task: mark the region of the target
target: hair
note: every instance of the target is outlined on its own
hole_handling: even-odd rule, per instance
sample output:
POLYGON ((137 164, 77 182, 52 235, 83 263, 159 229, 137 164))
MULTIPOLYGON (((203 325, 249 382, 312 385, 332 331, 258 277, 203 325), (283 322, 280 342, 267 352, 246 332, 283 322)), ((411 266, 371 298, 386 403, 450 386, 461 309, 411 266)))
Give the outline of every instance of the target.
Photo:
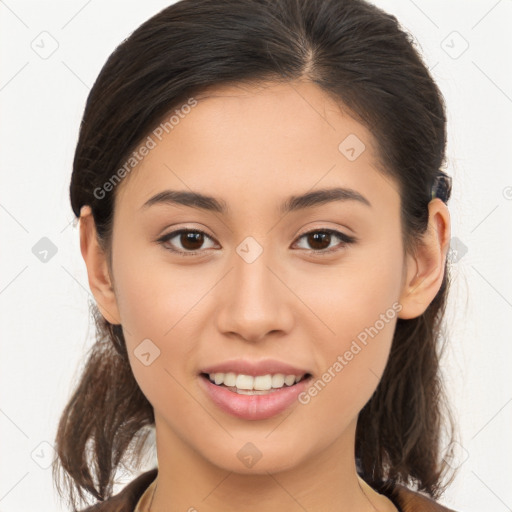
MULTIPOLYGON (((299 80, 311 81, 342 105, 352 117, 369 129, 376 141, 380 170, 399 184, 403 249, 412 253, 428 227, 428 203, 436 196, 447 202, 451 192, 451 179, 445 172, 446 120, 444 99, 416 49, 412 36, 401 28, 396 18, 364 0, 183 0, 169 6, 145 22, 116 48, 104 65, 87 98, 74 158, 70 189, 71 206, 78 219, 82 205, 91 206, 99 243, 109 255, 116 187, 107 194, 105 186, 146 136, 175 108, 209 87, 238 84, 288 83, 299 80)), ((449 284, 449 259, 439 292, 420 317, 397 320, 387 366, 375 391, 358 416, 355 447, 358 474, 378 490, 400 482, 437 499, 447 486, 442 482, 449 468, 440 454, 446 428, 448 442, 453 438, 454 429, 440 373, 442 326, 449 284)), ((133 462, 142 454, 145 428, 154 426, 154 410, 138 386, 129 363, 122 326, 109 324, 92 304, 97 334, 79 381, 60 418, 55 441, 58 456, 53 467, 53 478, 62 497, 59 476, 65 480, 69 500, 76 509, 76 498, 83 500, 87 493, 102 501, 112 496, 115 471, 125 459, 133 462)))

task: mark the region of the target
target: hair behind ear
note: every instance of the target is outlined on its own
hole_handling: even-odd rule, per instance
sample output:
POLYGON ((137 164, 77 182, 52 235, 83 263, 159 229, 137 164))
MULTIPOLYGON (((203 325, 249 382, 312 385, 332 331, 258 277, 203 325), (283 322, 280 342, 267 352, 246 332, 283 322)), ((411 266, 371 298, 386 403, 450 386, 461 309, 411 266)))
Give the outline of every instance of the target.
POLYGON ((137 459, 142 455, 141 449, 149 433, 142 428, 154 424, 154 413, 153 408, 140 389, 132 373, 123 339, 121 326, 109 324, 101 315, 94 304, 91 308, 96 323, 97 339, 91 348, 80 380, 61 416, 58 427, 55 446, 58 456, 53 465, 54 479, 59 489, 59 463, 66 472, 64 485, 69 489, 70 503, 76 511, 77 498, 85 502, 83 490, 88 491, 97 499, 102 501, 112 494, 114 473, 124 456, 128 455, 130 459, 137 459), (131 453, 127 453, 129 446, 135 441, 136 447, 131 453), (73 491, 78 488, 78 497, 73 491))
POLYGON ((447 442, 454 438, 454 422, 446 403, 445 391, 439 372, 439 364, 444 346, 439 346, 440 335, 449 285, 449 276, 446 271, 441 287, 435 298, 422 315, 412 319, 398 319, 389 359, 381 380, 374 394, 359 414, 356 437, 356 454, 360 472, 365 480, 376 489, 382 489, 397 483, 408 485, 416 483, 420 491, 426 492, 433 497, 439 497, 446 486, 456 476, 453 471, 448 482, 442 483, 442 478, 450 469, 444 460, 440 459, 443 428, 447 429, 447 442))

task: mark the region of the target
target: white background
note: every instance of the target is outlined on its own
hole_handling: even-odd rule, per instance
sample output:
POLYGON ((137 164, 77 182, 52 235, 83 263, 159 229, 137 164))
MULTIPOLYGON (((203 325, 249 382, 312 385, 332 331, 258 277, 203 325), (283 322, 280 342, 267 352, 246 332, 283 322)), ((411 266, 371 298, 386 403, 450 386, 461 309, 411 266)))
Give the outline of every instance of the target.
MULTIPOLYGON (((87 94, 109 54, 130 32, 169 3, 161 0, 139 2, 67 0, 58 2, 0 0, 1 187, 0 191, 1 253, 0 294, 1 333, 0 394, 0 512, 61 511, 49 469, 56 426, 93 335, 88 313, 89 289, 68 198, 68 187, 79 125, 87 94), (43 264, 31 250, 42 237, 50 238, 58 252, 43 264), (46 49, 58 43, 55 53, 43 59, 33 49, 43 38, 46 49)), ((512 509, 512 388, 511 383, 512 343, 509 322, 512 317, 512 174, 511 170, 512 114, 511 34, 512 4, 511 0, 443 1, 380 0, 373 2, 394 15, 414 35, 446 99, 448 110, 448 173, 453 176, 453 194, 450 204, 452 234, 468 252, 459 252, 453 267, 453 281, 448 313, 450 345, 444 363, 453 408, 460 427, 459 471, 456 479, 441 501, 460 512, 502 512, 512 509)))

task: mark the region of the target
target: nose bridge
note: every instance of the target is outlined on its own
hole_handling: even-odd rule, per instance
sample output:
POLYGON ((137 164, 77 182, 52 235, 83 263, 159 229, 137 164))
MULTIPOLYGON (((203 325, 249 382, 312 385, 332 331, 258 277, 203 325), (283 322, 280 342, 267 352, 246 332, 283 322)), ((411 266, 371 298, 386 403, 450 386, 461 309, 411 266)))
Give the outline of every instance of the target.
POLYGON ((219 315, 219 328, 224 332, 235 332, 246 339, 260 339, 271 331, 288 329, 290 327, 291 313, 287 307, 286 288, 275 275, 277 266, 272 259, 272 251, 266 248, 253 237, 248 235, 236 248, 232 260, 233 270, 229 273, 227 289, 223 291, 222 309, 219 315))
POLYGON ((237 255, 234 258, 234 278, 235 294, 240 298, 249 298, 258 302, 261 298, 270 296, 270 290, 276 284, 271 282, 273 277, 269 269, 273 265, 270 260, 271 252, 269 249, 264 250, 262 246, 251 237, 247 239, 238 246, 236 250, 237 255))

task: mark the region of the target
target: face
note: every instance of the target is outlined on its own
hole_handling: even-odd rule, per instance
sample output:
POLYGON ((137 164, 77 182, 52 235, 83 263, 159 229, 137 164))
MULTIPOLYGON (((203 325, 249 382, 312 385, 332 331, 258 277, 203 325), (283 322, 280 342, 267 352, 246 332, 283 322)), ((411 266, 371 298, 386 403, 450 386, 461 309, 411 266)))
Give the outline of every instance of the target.
MULTIPOLYGON (((334 448, 353 447, 356 416, 374 392, 386 364, 399 311, 405 265, 402 245, 398 186, 378 171, 373 135, 345 113, 324 92, 310 82, 281 85, 222 87, 195 98, 198 103, 168 129, 151 134, 153 147, 117 188, 112 245, 112 273, 117 311, 123 328, 133 372, 142 390, 154 408, 160 444, 185 447, 216 466, 241 473, 285 470, 313 459, 334 448), (241 395, 207 382, 204 371, 226 362, 238 374, 265 375, 298 371, 309 374, 295 385, 261 396, 241 395), (218 210, 203 208, 207 202, 180 204, 161 194, 166 191, 192 192, 216 198, 218 210), (340 188, 353 192, 318 202, 293 200, 305 194, 340 188), (253 450, 262 456, 253 470, 241 462, 240 454, 253 450), (269 360, 290 366, 291 370, 268 366, 269 360)), ((259 379, 264 388, 269 379, 259 379)))

